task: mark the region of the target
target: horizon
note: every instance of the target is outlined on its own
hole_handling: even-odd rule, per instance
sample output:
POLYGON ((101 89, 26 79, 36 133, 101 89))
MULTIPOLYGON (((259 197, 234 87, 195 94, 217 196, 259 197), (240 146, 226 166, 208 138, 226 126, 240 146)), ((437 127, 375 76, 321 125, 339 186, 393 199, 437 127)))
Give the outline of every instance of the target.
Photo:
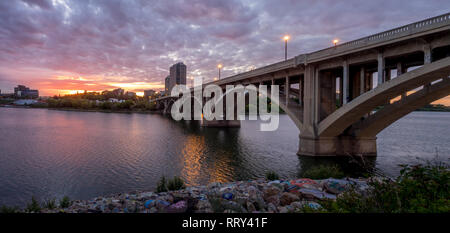
MULTIPOLYGON (((346 8, 349 2, 343 3, 328 1, 308 3, 308 8, 303 8, 304 1, 280 4, 267 1, 255 3, 250 1, 213 1, 203 2, 195 1, 187 4, 183 1, 171 2, 157 1, 150 4, 138 1, 127 1, 126 5, 119 1, 97 2, 87 4, 81 1, 59 0, 52 1, 40 0, 24 0, 11 3, 0 2, 0 23, 3 34, 0 38, 0 90, 4 93, 11 92, 16 85, 22 84, 39 91, 41 96, 65 95, 80 92, 98 92, 120 88, 140 94, 146 89, 162 90, 171 65, 181 61, 187 65, 187 77, 203 77, 206 83, 217 77, 217 64, 223 64, 222 76, 227 77, 283 60, 284 56, 283 35, 290 35, 288 58, 330 47, 336 38, 343 43, 427 18, 443 14, 450 4, 446 1, 402 1, 362 4, 355 0, 352 9, 346 8), (297 15, 301 7, 303 14, 297 15), (345 7, 345 14, 339 14, 345 7)), ((450 96, 432 103, 450 106, 450 96)))

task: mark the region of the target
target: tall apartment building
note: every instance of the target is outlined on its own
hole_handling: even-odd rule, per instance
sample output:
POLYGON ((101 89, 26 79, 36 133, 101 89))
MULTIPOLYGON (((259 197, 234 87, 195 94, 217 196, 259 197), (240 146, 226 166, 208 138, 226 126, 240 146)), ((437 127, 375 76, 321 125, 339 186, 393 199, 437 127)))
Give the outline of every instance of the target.
POLYGON ((170 87, 170 75, 166 77, 165 80, 165 87, 164 92, 167 93, 168 93, 168 91, 170 87))
POLYGON ((180 84, 186 85, 186 65, 181 62, 175 64, 170 67, 170 75, 168 92, 170 93, 173 87, 180 84))

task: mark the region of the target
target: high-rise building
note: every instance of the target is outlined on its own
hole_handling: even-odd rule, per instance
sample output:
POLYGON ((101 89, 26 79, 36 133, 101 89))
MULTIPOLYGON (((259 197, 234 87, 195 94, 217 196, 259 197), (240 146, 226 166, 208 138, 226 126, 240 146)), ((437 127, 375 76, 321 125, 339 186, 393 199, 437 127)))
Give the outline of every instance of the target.
POLYGON ((165 80, 165 90, 164 88, 165 93, 169 93, 168 92, 170 85, 170 75, 166 77, 165 80))
POLYGON ((181 62, 175 64, 170 67, 170 74, 169 87, 168 92, 170 93, 172 89, 175 85, 179 85, 181 84, 186 85, 186 65, 181 62))

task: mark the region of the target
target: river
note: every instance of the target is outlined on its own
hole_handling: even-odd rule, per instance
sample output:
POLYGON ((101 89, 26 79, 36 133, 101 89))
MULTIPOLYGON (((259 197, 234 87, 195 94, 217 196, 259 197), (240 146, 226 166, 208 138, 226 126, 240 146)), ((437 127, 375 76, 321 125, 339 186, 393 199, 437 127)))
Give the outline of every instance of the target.
MULTIPOLYGON (((188 185, 201 185, 216 181, 222 182, 251 179, 261 177, 269 170, 275 171, 282 177, 298 177, 302 171, 317 164, 338 162, 346 172, 355 168, 346 161, 331 159, 303 158, 296 155, 299 141, 299 131, 287 115, 281 115, 279 130, 271 132, 258 131, 260 122, 256 121, 246 121, 241 124, 241 128, 219 129, 215 128, 202 128, 195 122, 177 122, 158 114, 131 114, 88 112, 62 111, 42 109, 0 108, 0 205, 14 205, 23 206, 33 196, 41 200, 60 197, 67 195, 72 199, 86 199, 101 195, 138 190, 154 190, 157 182, 161 176, 171 177, 175 175, 181 176, 188 185)), ((390 176, 399 175, 399 164, 414 163, 435 159, 450 162, 450 113, 440 112, 413 112, 390 126, 378 135, 378 157, 368 160, 369 165, 390 176)))

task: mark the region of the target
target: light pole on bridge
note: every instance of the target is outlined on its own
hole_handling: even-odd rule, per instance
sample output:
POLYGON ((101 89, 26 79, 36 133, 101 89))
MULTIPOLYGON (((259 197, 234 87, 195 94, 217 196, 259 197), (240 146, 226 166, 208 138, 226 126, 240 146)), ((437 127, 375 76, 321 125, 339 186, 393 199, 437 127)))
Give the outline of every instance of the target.
POLYGON ((290 38, 290 36, 289 35, 285 35, 283 38, 285 42, 285 60, 287 60, 287 43, 290 38))
POLYGON ((334 39, 333 42, 334 46, 336 46, 339 41, 338 39, 334 39))
POLYGON ((220 81, 221 73, 221 68, 223 67, 222 64, 219 64, 217 65, 218 69, 218 78, 220 81))

